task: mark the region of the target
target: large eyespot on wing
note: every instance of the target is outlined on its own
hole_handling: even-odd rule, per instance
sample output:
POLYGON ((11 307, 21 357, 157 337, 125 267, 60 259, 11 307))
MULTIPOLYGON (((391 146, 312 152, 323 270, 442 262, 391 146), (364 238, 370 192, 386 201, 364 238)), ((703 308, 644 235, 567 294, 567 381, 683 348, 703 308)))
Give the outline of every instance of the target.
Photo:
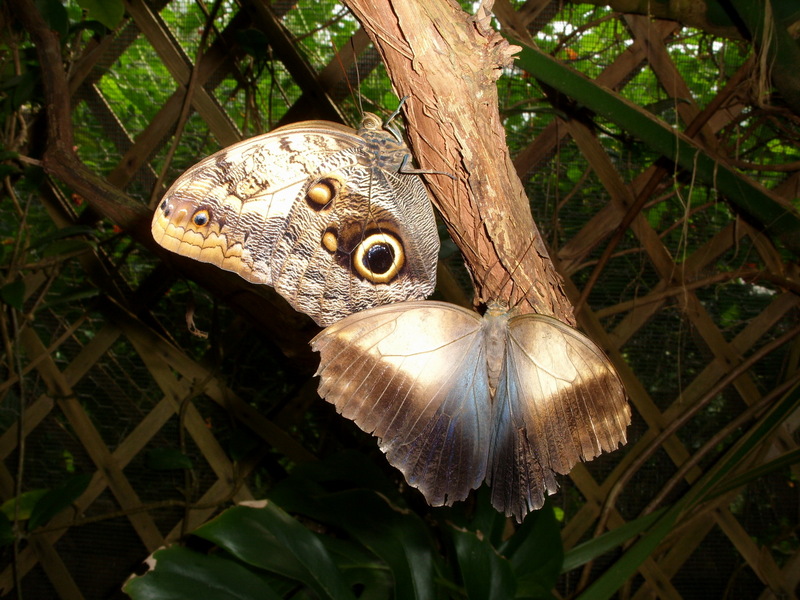
POLYGON ((312 348, 321 353, 319 394, 333 404, 342 415, 354 421, 363 430, 376 436, 390 463, 401 471, 410 485, 419 489, 433 507, 465 499, 470 490, 477 488, 485 478, 489 430, 490 404, 486 363, 479 318, 476 314, 456 306, 438 302, 403 302, 362 311, 332 325, 312 340, 312 348))
POLYGON ((556 491, 555 473, 567 474, 579 460, 589 461, 603 452, 611 451, 626 442, 626 428, 630 421, 630 410, 623 387, 612 365, 598 347, 585 336, 557 320, 541 315, 522 315, 509 320, 506 353, 495 399, 493 419, 494 429, 489 460, 489 480, 492 486, 492 500, 495 507, 521 520, 529 511, 540 508, 546 495, 556 491))
POLYGON ((313 180, 304 195, 304 201, 296 203, 285 226, 285 233, 272 247, 272 265, 273 285, 296 309, 309 315, 320 325, 327 326, 353 313, 384 304, 425 298, 434 289, 439 240, 430 202, 422 205, 417 213, 410 212, 408 196, 403 192, 405 180, 398 183, 377 167, 357 164, 347 166, 313 180))

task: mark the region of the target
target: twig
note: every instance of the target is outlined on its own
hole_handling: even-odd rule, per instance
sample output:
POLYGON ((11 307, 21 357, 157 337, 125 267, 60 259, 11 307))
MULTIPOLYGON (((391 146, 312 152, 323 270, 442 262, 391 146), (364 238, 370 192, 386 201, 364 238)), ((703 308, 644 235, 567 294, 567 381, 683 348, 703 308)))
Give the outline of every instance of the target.
POLYGON ((688 471, 695 467, 708 453, 712 451, 739 427, 746 422, 754 418, 765 409, 769 407, 773 401, 783 395, 800 381, 800 372, 796 372, 792 377, 750 406, 708 440, 701 448, 696 451, 684 462, 645 508, 639 516, 643 516, 652 513, 679 482, 684 478, 688 471))
MULTIPOLYGON (((667 168, 662 165, 658 165, 645 185, 627 211, 623 219, 603 253, 598 263, 584 287, 578 300, 575 304, 575 312, 579 312, 586 302, 591 291, 618 244, 623 238, 628 228, 638 215, 648 199, 658 186, 662 178, 667 172, 667 168)), ((734 92, 736 88, 749 72, 749 61, 735 73, 723 90, 713 98, 706 108, 697 115, 685 130, 685 136, 694 137, 723 104, 734 92)))
POLYGON ((215 0, 210 12, 207 16, 204 28, 199 42, 195 60, 191 70, 190 76, 180 113, 173 136, 172 142, 166 155, 164 164, 152 190, 148 205, 151 209, 155 209, 155 204, 161 194, 163 184, 181 139, 182 134, 189 117, 192 103, 199 79, 201 60, 205 52, 211 30, 213 29, 215 17, 221 5, 221 0, 215 0))
MULTIPOLYGON (((668 439, 710 402, 724 389, 760 360, 781 346, 800 334, 800 327, 796 327, 783 335, 767 344, 758 350, 733 369, 696 402, 693 406, 682 414, 661 431, 634 459, 624 472, 614 483, 605 499, 594 533, 595 537, 602 533, 618 497, 630 479, 661 446, 668 439)), ((586 585, 590 576, 593 561, 589 561, 584 566, 579 585, 579 589, 586 585)))

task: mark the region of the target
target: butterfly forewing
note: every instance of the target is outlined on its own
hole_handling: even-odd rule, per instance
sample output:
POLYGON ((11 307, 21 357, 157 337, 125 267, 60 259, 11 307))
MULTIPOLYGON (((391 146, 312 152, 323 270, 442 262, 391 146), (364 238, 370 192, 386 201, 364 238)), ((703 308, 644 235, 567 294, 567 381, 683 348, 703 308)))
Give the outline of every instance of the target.
POLYGON ((420 489, 431 505, 450 504, 465 497, 485 479, 490 408, 480 320, 475 314, 451 305, 433 302, 407 302, 378 308, 353 315, 326 329, 312 341, 312 347, 321 353, 319 392, 344 416, 353 420, 365 431, 377 436, 389 462, 403 472, 409 484, 420 489))
POLYGON ((429 197, 418 175, 393 172, 397 165, 385 165, 377 148, 382 135, 393 148, 399 143, 389 132, 375 131, 369 144, 350 129, 323 121, 285 127, 234 145, 198 163, 173 183, 155 213, 152 228, 154 238, 167 249, 235 272, 250 281, 274 286, 296 309, 306 313, 321 325, 328 325, 349 314, 380 304, 425 297, 433 291, 439 242, 429 197))

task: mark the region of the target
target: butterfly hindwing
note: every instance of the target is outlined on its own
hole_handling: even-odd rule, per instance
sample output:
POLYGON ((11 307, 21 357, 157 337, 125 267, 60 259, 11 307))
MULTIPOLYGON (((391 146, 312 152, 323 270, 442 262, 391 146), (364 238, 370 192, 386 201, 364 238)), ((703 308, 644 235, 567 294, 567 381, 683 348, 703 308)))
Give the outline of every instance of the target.
POLYGON ((605 354, 585 335, 557 320, 547 316, 528 314, 512 317, 509 324, 510 346, 518 364, 526 366, 528 373, 520 373, 520 380, 527 389, 527 396, 547 405, 547 413, 561 434, 554 437, 559 443, 552 445, 551 464, 554 471, 566 474, 578 460, 588 461, 602 453, 611 451, 626 442, 626 428, 630 421, 630 409, 619 377, 605 354))
POLYGON ((319 393, 364 430, 377 436, 390 463, 401 470, 409 483, 421 490, 431 506, 446 504, 462 499, 485 480, 492 486, 492 506, 521 521, 527 513, 541 507, 547 495, 557 491, 556 474, 567 474, 579 460, 589 460, 624 443, 631 413, 620 380, 604 353, 583 334, 550 317, 530 314, 514 316, 491 305, 486 317, 443 302, 403 302, 358 313, 324 330, 311 343, 321 353, 319 393))
POLYGON ((463 499, 485 479, 490 411, 488 383, 480 319, 473 313, 452 305, 436 302, 406 302, 377 308, 353 315, 326 329, 312 341, 312 347, 321 353, 319 394, 335 405, 342 415, 355 421, 360 428, 377 436, 389 462, 402 471, 409 484, 420 489, 430 504, 436 506, 463 499))
POLYGON ((168 190, 153 217, 152 232, 157 242, 169 250, 235 272, 251 282, 272 285, 292 306, 326 326, 354 312, 382 304, 428 296, 434 288, 439 241, 430 201, 419 175, 400 172, 399 157, 409 154, 401 140, 381 128, 376 116, 367 115, 359 132, 332 123, 313 121, 285 127, 231 146, 203 160, 183 174, 168 190))

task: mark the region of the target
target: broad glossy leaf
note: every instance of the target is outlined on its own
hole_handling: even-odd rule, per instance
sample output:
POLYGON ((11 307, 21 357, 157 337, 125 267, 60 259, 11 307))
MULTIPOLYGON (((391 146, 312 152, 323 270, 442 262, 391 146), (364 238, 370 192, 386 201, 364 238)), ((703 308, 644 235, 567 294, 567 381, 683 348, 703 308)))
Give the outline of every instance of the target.
POLYGON ((425 524, 418 515, 391 503, 384 497, 370 490, 352 490, 339 493, 324 493, 310 481, 303 485, 297 480, 288 479, 274 489, 271 496, 287 510, 305 515, 323 523, 343 530, 381 558, 392 572, 395 584, 394 597, 399 598, 434 598, 436 588, 436 561, 438 557, 433 554, 434 542, 425 524))
POLYGON ((71 505, 86 489, 93 475, 87 473, 76 475, 68 479, 65 484, 56 489, 50 490, 37 501, 32 510, 28 526, 30 531, 44 524, 57 514, 71 505))
POLYGON ((122 0, 77 0, 79 6, 87 11, 89 18, 98 20, 106 27, 113 30, 119 25, 124 15, 124 4, 122 0))
POLYGON ((66 36, 68 29, 68 16, 67 11, 62 3, 58 0, 35 0, 36 7, 44 18, 51 30, 56 31, 63 40, 66 36))
POLYGON ((30 518, 33 509, 40 499, 50 491, 43 488, 26 492, 15 498, 11 498, 3 503, 0 507, 0 511, 11 521, 15 519, 26 520, 30 518))
POLYGON ((338 568, 317 535, 286 513, 273 502, 269 502, 263 507, 238 506, 226 511, 194 532, 198 536, 213 542, 246 563, 296 580, 314 590, 322 598, 355 598, 341 576, 338 568))
POLYGON ((142 576, 133 578, 126 583, 123 590, 135 600, 173 600, 202 599, 249 600, 277 600, 281 598, 263 579, 237 562, 221 556, 207 555, 178 546, 156 551, 151 557, 156 562, 151 571, 142 576))
POLYGON ((509 559, 518 582, 518 596, 529 598, 552 598, 552 592, 560 575, 564 556, 559 524, 556 518, 551 504, 547 503, 541 510, 529 514, 521 526, 508 541, 499 548, 500 552, 509 559))
POLYGON ((467 598, 478 600, 506 600, 515 597, 516 585, 516 580, 512 571, 511 563, 504 557, 499 555, 493 546, 485 539, 477 533, 454 528, 451 533, 467 598))
POLYGON ((393 596, 393 580, 392 573, 382 561, 374 554, 353 540, 346 540, 331 536, 321 536, 323 543, 338 566, 342 577, 352 589, 359 590, 358 600, 384 600, 393 596))

